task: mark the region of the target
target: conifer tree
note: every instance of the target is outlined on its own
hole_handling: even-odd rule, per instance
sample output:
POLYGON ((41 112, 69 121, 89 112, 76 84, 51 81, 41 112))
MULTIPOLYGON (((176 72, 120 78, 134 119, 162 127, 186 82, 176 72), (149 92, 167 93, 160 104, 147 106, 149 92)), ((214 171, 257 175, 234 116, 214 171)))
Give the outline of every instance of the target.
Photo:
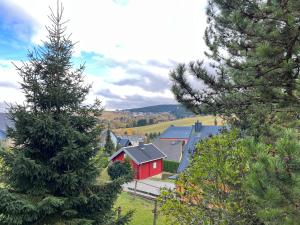
POLYGON ((173 85, 172 89, 178 101, 196 113, 200 113, 204 110, 210 113, 217 114, 227 117, 232 124, 257 134, 268 133, 267 125, 277 120, 277 112, 282 112, 291 120, 296 119, 300 109, 300 85, 299 81, 300 61, 300 34, 299 30, 300 24, 300 0, 268 0, 262 1, 256 0, 252 1, 246 0, 208 0, 207 16, 208 26, 205 33, 205 40, 209 50, 206 54, 211 65, 202 61, 192 62, 188 65, 180 64, 171 74, 173 85), (189 75, 202 82, 203 88, 196 89, 189 83, 189 75))
POLYGON ((117 221, 113 218, 114 214, 112 209, 114 201, 121 190, 121 179, 105 184, 97 184, 96 179, 100 172, 101 165, 99 165, 96 155, 98 150, 97 145, 97 137, 100 131, 97 127, 97 120, 95 115, 100 112, 100 104, 97 100, 93 106, 87 106, 83 104, 91 86, 84 84, 84 65, 73 71, 71 59, 74 45, 65 33, 66 28, 62 20, 63 8, 58 5, 56 14, 51 11, 51 26, 47 27, 48 33, 48 38, 41 47, 29 53, 27 62, 17 69, 22 79, 22 87, 26 100, 24 104, 13 106, 10 110, 10 116, 15 125, 14 129, 9 130, 9 136, 13 141, 13 147, 8 150, 1 149, 0 153, 3 164, 1 168, 1 180, 5 182, 1 184, 0 193, 0 224, 17 225, 49 224, 53 225, 72 224, 121 224, 128 219, 128 214, 117 221))
POLYGON ((105 149, 106 154, 110 155, 114 152, 115 148, 114 143, 112 141, 111 137, 111 133, 110 129, 108 129, 106 135, 106 140, 105 140, 106 142, 104 147, 105 149))
MULTIPOLYGON (((206 54, 209 60, 209 65, 202 61, 192 62, 188 65, 180 64, 171 74, 173 85, 172 90, 178 101, 196 113, 207 112, 225 117, 230 124, 239 127, 243 138, 250 134, 253 139, 252 145, 244 145, 248 170, 238 181, 243 187, 240 192, 245 200, 250 201, 252 214, 263 224, 299 224, 299 170, 300 166, 299 155, 300 69, 300 0, 209 0, 207 11, 208 19, 208 26, 205 33, 205 40, 209 50, 206 54), (202 83, 202 88, 197 89, 189 82, 191 76, 202 83), (298 127, 298 130, 281 134, 282 127, 298 127)), ((199 169, 201 175, 213 175, 215 168, 209 169, 210 163, 223 154, 223 147, 221 142, 213 150, 215 155, 208 159, 204 156, 195 155, 190 167, 199 169), (205 168, 202 160, 208 160, 205 168)), ((176 195, 171 194, 168 209, 170 214, 178 213, 178 219, 183 213, 189 217, 194 211, 181 206, 176 195), (171 208, 176 206, 180 209, 176 211, 171 208)), ((192 183, 183 183, 195 191, 193 184, 202 181, 203 187, 209 186, 202 177, 191 173, 185 178, 192 183)), ((203 224, 225 224, 215 220, 226 214, 227 207, 216 207, 220 214, 203 224)), ((218 188, 209 195, 200 204, 208 204, 211 198, 222 198, 222 192, 218 188)), ((222 171, 215 176, 222 181, 229 181, 236 177, 234 172, 224 175, 222 171)), ((223 198, 227 206, 235 206, 235 199, 230 199, 231 191, 223 198)), ((198 218, 206 218, 206 210, 196 211, 198 218)), ((245 211, 245 205, 238 205, 235 212, 245 211)), ((235 218, 227 224, 237 224, 239 218, 235 218)), ((188 198, 194 193, 188 189, 188 198)), ((231 168, 229 164, 224 171, 231 168)), ((190 224, 196 220, 189 220, 190 224)), ((230 151, 227 156, 231 155, 230 151)))
POLYGON ((277 139, 275 143, 267 145, 262 143, 257 144, 254 140, 249 142, 247 148, 251 154, 253 162, 250 166, 250 172, 247 176, 247 180, 244 183, 245 188, 249 194, 249 199, 256 205, 256 214, 264 224, 280 225, 299 224, 300 218, 299 210, 300 198, 300 143, 297 131, 292 129, 286 129, 282 131, 278 130, 277 139))

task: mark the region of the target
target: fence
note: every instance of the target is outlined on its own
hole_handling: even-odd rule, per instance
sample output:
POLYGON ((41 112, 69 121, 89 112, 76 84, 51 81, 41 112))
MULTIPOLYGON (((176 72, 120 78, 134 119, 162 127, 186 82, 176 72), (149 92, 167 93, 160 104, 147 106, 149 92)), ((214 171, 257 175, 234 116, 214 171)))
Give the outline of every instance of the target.
MULTIPOLYGON (((132 187, 127 187, 127 192, 134 196, 134 198, 138 197, 153 201, 153 211, 152 209, 153 217, 153 225, 156 225, 158 220, 158 207, 157 196, 159 195, 159 191, 161 187, 157 186, 147 183, 141 181, 135 180, 134 186, 133 184, 132 187), (152 192, 146 191, 146 187, 142 190, 140 190, 137 188, 138 184, 142 185, 147 186, 151 189, 152 189, 152 192), (154 192, 153 190, 156 190, 157 193, 152 193, 154 192)), ((119 207, 117 209, 117 214, 120 219, 121 212, 123 208, 119 207)))

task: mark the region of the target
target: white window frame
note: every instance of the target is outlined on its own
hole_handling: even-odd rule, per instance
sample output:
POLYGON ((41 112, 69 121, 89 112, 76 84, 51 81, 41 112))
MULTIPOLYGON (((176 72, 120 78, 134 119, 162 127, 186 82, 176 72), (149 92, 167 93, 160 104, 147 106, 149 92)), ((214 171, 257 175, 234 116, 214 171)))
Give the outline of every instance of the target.
POLYGON ((153 162, 153 169, 156 169, 157 167, 157 163, 155 162, 153 162))

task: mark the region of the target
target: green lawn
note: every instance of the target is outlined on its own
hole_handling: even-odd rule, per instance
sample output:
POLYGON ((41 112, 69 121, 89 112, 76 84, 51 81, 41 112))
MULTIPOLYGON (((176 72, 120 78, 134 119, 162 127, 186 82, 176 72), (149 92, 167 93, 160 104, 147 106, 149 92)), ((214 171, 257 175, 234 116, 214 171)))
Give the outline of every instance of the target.
POLYGON ((110 180, 110 178, 107 172, 107 168, 106 168, 102 170, 100 175, 97 180, 99 181, 97 182, 104 183, 111 181, 110 180))
MULTIPOLYGON (((138 197, 135 197, 126 192, 122 192, 115 203, 115 207, 116 209, 120 206, 122 210, 122 214, 127 212, 131 210, 134 210, 134 212, 130 225, 152 225, 153 223, 153 215, 152 211, 154 208, 154 201, 153 201, 138 197)), ((109 181, 110 179, 107 173, 107 168, 105 168, 101 173, 101 174, 97 180, 101 183, 105 183, 109 181)), ((158 214, 158 220, 157 225, 169 225, 166 218, 160 214, 158 214)), ((169 180, 166 178, 172 174, 166 173, 163 180, 169 180)), ((156 180, 162 180, 160 179, 156 178, 158 179, 156 180)), ((174 182, 173 180, 170 181, 174 182)))
POLYGON ((173 173, 165 172, 162 173, 162 178, 154 177, 150 177, 149 179, 156 181, 163 181, 173 183, 175 183, 176 180, 172 179, 169 179, 170 176, 174 175, 173 173))
MULTIPOLYGON (((128 212, 130 210, 135 210, 130 225, 152 225, 153 223, 153 215, 152 211, 154 208, 154 202, 152 201, 133 196, 128 193, 124 192, 122 192, 115 204, 116 209, 119 205, 122 209, 122 213, 128 212)), ((160 214, 158 216, 158 221, 157 225, 166 225, 170 224, 167 221, 166 217, 165 217, 160 214)))

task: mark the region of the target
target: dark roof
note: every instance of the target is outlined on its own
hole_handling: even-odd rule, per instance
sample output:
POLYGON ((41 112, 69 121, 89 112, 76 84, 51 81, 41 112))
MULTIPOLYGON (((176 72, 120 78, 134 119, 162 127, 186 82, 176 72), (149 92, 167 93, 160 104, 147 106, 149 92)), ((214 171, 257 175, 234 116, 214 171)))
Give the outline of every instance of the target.
POLYGON ((153 144, 156 146, 167 156, 165 160, 175 161, 179 162, 181 158, 183 149, 183 141, 177 140, 163 140, 157 139, 153 141, 153 144))
POLYGON ((202 125, 201 128, 200 132, 195 132, 191 133, 188 143, 185 145, 183 155, 177 171, 179 173, 183 171, 189 164, 190 158, 193 154, 194 153, 196 144, 201 140, 202 140, 211 136, 219 134, 224 127, 222 126, 208 126, 202 125))
POLYGON ((119 138, 118 144, 122 147, 126 147, 131 145, 131 143, 129 139, 125 138, 121 138, 120 140, 119 138))
POLYGON ((160 151, 157 147, 152 144, 145 144, 142 146, 136 146, 124 147, 119 150, 110 157, 109 160, 111 160, 124 151, 124 152, 130 156, 130 158, 138 164, 147 163, 145 162, 153 161, 159 159, 165 158, 166 156, 165 154, 160 151))
POLYGON ((174 138, 179 139, 187 139, 189 138, 193 128, 192 126, 174 126, 172 125, 163 132, 160 136, 161 139, 170 139, 174 138))
POLYGON ((136 135, 122 135, 124 136, 119 136, 119 138, 123 139, 127 139, 132 142, 137 142, 144 141, 144 136, 136 135))

